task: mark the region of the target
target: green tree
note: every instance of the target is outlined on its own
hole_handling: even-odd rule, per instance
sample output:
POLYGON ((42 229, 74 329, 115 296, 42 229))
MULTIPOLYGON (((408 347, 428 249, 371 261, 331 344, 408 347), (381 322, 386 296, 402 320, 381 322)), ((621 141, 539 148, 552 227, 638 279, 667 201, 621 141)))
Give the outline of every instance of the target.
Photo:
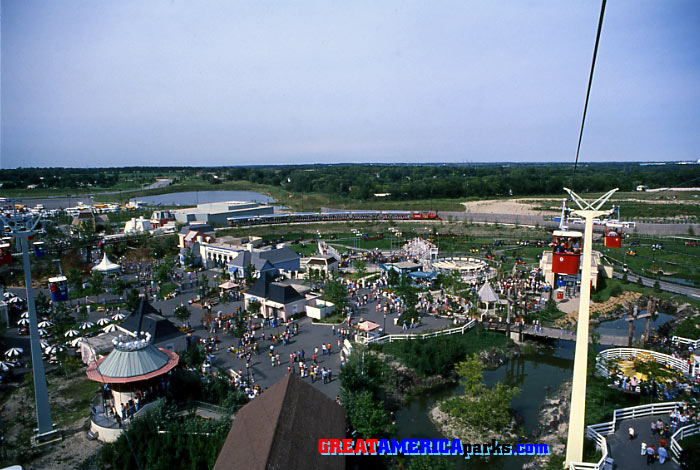
POLYGON ((366 272, 366 263, 364 260, 360 259, 356 259, 353 263, 353 265, 356 271, 358 278, 361 278, 365 276, 366 272))
POLYGON ((98 271, 94 271, 90 278, 90 289, 93 295, 99 295, 103 292, 104 274, 98 271))
POLYGON ((460 378, 460 382, 464 387, 464 394, 449 399, 442 404, 441 408, 463 425, 473 428, 477 428, 481 433, 484 429, 497 430, 507 428, 512 421, 510 407, 513 396, 520 391, 516 388, 511 388, 501 383, 492 388, 487 388, 483 382, 483 365, 478 355, 475 355, 456 365, 456 370, 460 378))
POLYGON ((370 391, 363 391, 362 392, 347 394, 344 406, 348 414, 348 418, 353 428, 364 438, 378 438, 389 437, 391 430, 391 421, 386 411, 382 408, 381 401, 375 399, 370 391))
POLYGON ((174 267, 171 262, 167 261, 160 263, 156 269, 155 274, 155 279, 161 286, 171 280, 174 269, 174 267))
POLYGON ((191 316, 191 313, 189 309, 184 305, 180 305, 175 308, 173 312, 174 317, 182 323, 184 324, 191 316))
POLYGON ((348 304, 347 294, 347 290, 343 283, 336 279, 329 279, 326 283, 323 289, 323 299, 333 303, 335 306, 336 312, 342 313, 348 304))
POLYGON ((141 299, 139 291, 134 288, 130 288, 127 292, 125 301, 127 310, 131 312, 137 309, 140 303, 141 299))
POLYGON ((74 290, 78 292, 82 291, 82 273, 78 268, 73 268, 68 271, 67 278, 67 282, 70 287, 74 290))
POLYGON ((184 266, 189 268, 194 267, 196 261, 194 253, 191 247, 187 247, 184 252, 183 255, 183 262, 184 266))
POLYGON ((205 275, 200 278, 199 285, 199 290, 198 288, 199 295, 202 300, 210 295, 212 290, 210 286, 208 277, 205 275))
POLYGON ((389 269, 387 273, 387 284, 393 286, 398 284, 400 280, 399 274, 397 271, 393 269, 389 269))
POLYGON ((245 268, 245 281, 246 285, 252 285, 255 279, 255 277, 256 269, 254 265, 250 264, 248 264, 245 268))

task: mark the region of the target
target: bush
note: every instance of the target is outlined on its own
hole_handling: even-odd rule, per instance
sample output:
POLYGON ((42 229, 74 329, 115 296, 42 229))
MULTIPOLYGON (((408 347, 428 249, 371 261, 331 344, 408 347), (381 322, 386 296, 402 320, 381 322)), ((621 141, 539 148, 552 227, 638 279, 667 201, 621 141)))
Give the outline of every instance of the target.
POLYGON ((619 284, 615 284, 610 290, 610 295, 611 297, 615 297, 619 296, 623 293, 623 289, 622 288, 619 284))

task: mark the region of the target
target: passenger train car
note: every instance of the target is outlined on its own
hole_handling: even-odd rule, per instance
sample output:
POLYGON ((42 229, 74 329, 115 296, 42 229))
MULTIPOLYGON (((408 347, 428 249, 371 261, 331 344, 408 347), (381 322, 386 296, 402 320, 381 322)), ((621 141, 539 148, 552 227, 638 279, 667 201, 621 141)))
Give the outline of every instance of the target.
POLYGON ((381 211, 360 210, 356 211, 345 211, 294 213, 283 213, 249 216, 231 217, 227 219, 228 225, 234 227, 243 226, 292 223, 315 222, 321 222, 365 220, 440 220, 436 212, 428 211, 424 212, 393 210, 381 211))

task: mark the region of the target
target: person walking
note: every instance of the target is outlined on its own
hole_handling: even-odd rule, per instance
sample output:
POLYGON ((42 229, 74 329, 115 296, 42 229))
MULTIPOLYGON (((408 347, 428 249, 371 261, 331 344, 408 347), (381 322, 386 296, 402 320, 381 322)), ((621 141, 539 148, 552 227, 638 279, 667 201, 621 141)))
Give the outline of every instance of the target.
POLYGON ((655 463, 654 462, 656 453, 654 447, 650 445, 648 445, 646 451, 647 461, 647 465, 655 463))

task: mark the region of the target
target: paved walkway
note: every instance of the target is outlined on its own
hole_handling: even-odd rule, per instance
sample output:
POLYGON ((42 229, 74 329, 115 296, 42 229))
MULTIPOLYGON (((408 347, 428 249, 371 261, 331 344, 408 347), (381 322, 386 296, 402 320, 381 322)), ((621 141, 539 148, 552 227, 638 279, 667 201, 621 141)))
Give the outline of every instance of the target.
MULTIPOLYGON (((308 363, 312 362, 311 358, 315 347, 319 347, 318 362, 321 367, 332 368, 332 381, 328 384, 323 384, 322 380, 315 381, 314 385, 333 399, 339 392, 339 383, 340 361, 337 337, 332 334, 331 325, 314 325, 309 317, 296 321, 299 325, 299 334, 291 338, 291 342, 287 346, 275 345, 275 352, 281 355, 281 365, 273 367, 270 362, 268 353, 271 342, 267 340, 260 342, 260 355, 253 356, 251 371, 254 375, 256 383, 264 389, 272 385, 286 374, 290 353, 303 349, 308 363), (329 356, 321 355, 321 344, 331 343, 333 353, 329 356)), ((190 305, 188 307, 192 315, 189 321, 194 329, 193 336, 203 338, 217 336, 220 341, 212 367, 239 370, 246 374, 245 360, 240 360, 226 352, 229 346, 238 346, 238 339, 226 333, 219 332, 212 334, 203 328, 201 320, 206 310, 190 305)), ((393 320, 396 315, 387 315, 386 322, 382 313, 376 312, 376 300, 356 310, 352 322, 357 323, 360 319, 373 321, 383 327, 385 323, 387 334, 421 333, 451 325, 451 320, 432 316, 424 316, 419 327, 405 331, 399 326, 394 325, 393 320)), ((172 316, 173 310, 183 302, 187 305, 187 300, 197 297, 197 286, 190 286, 180 295, 172 299, 153 301, 152 305, 178 326, 180 322, 172 316)), ((16 335, 16 329, 12 328, 6 333, 5 342, 7 347, 17 346, 24 348, 25 359, 29 358, 29 337, 16 335)), ((227 314, 232 314, 237 303, 218 304, 212 308, 212 314, 220 310, 227 314)), ((101 312, 92 311, 89 315, 89 320, 94 322, 105 315, 101 312)), ((217 272, 209 270, 198 274, 207 276, 210 280, 210 285, 214 285, 213 279, 217 272)), ((13 288, 9 289, 24 298, 26 294, 24 289, 13 288)), ((277 333, 278 328, 264 328, 266 335, 277 333)), ((35 296, 41 290, 50 295, 47 289, 35 289, 35 296)), ((102 303, 103 294, 97 301, 97 306, 102 303)), ((361 289, 360 295, 367 293, 368 289, 361 289)))
MULTIPOLYGON (((651 431, 651 421, 661 419, 666 424, 670 423, 669 415, 658 415, 634 419, 628 419, 619 421, 615 433, 607 436, 609 452, 609 456, 613 458, 617 469, 620 470, 635 470, 647 467, 646 460, 646 456, 641 456, 641 443, 646 441, 647 445, 652 445, 658 449, 659 441, 659 434, 652 436, 651 431), (634 440, 630 441, 629 436, 629 427, 633 427, 638 435, 634 440)), ((680 467, 669 458, 665 463, 661 465, 657 461, 649 466, 667 469, 679 469, 680 467)), ((670 437, 666 439, 666 449, 670 452, 670 437)))

